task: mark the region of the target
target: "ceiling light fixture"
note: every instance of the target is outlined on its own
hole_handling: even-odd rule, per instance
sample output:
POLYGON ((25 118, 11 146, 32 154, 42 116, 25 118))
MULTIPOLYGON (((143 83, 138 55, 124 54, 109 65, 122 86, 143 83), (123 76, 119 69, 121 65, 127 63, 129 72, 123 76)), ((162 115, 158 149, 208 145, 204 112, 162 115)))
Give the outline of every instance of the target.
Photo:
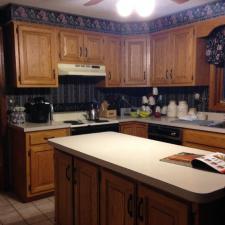
POLYGON ((116 8, 117 6, 117 10, 120 16, 125 17, 129 16, 132 12, 134 8, 134 0, 119 0, 117 3, 116 8))
POLYGON ((124 17, 128 17, 134 11, 136 11, 137 12, 139 16, 143 17, 147 17, 152 14, 153 11, 155 7, 155 0, 119 0, 116 5, 117 10, 120 16, 124 17))

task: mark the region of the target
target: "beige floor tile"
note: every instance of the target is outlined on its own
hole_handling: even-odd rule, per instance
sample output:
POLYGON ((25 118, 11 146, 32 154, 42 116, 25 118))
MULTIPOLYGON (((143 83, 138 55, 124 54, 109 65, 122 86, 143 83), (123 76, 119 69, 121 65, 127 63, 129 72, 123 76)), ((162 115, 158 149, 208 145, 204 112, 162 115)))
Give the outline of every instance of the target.
POLYGON ((47 197, 46 199, 42 199, 35 201, 32 202, 33 204, 37 206, 40 205, 51 203, 47 197))
POLYGON ((43 213, 54 212, 54 204, 51 202, 47 202, 49 203, 42 204, 35 206, 43 213))
POLYGON ((46 216, 41 213, 35 206, 33 206, 29 207, 20 209, 18 209, 18 211, 22 216, 24 219, 28 224, 32 224, 46 220, 46 216))
POLYGON ((2 205, 4 206, 0 206, 0 220, 2 215, 3 217, 4 215, 15 211, 14 207, 11 205, 2 205))
POLYGON ((8 213, 1 216, 0 220, 2 224, 7 225, 11 224, 9 225, 11 225, 24 222, 23 218, 15 211, 8 213))

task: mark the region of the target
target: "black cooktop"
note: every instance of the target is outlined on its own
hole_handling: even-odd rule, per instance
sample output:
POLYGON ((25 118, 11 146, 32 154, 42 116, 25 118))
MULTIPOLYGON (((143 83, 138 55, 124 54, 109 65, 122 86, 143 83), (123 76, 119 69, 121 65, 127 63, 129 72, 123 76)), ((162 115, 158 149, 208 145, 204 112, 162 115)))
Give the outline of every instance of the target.
POLYGON ((69 123, 73 125, 80 125, 84 124, 84 122, 77 120, 66 120, 68 121, 64 121, 64 123, 69 123))

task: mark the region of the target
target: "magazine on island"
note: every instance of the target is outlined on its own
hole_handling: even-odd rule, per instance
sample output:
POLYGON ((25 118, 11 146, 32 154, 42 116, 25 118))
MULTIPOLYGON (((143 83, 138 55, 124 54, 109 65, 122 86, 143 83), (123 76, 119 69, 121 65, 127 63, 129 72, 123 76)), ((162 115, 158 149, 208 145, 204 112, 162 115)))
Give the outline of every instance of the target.
POLYGON ((223 174, 225 174, 225 154, 223 153, 217 152, 206 155, 200 155, 189 153, 184 152, 174 155, 168 157, 169 160, 178 161, 186 163, 190 163, 194 169, 195 168, 209 170, 213 170, 223 174))

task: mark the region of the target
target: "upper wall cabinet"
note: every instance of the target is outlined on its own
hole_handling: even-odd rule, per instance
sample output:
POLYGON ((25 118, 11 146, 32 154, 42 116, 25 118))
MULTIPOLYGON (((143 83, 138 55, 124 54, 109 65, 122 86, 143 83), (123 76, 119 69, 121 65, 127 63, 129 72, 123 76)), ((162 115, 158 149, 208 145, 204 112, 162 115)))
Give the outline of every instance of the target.
POLYGON ((123 86, 128 87, 148 86, 150 85, 149 80, 150 76, 149 72, 150 56, 149 44, 149 40, 148 36, 144 36, 140 35, 141 36, 130 36, 123 39, 123 77, 123 86))
POLYGON ((7 28, 7 32, 10 38, 7 38, 6 43, 8 42, 9 46, 7 54, 11 60, 8 66, 9 67, 13 82, 15 87, 54 87, 58 86, 57 64, 56 51, 57 51, 56 40, 57 36, 54 28, 24 23, 11 23, 7 28))
POLYGON ((194 27, 186 27, 183 28, 157 34, 151 35, 151 84, 158 86, 184 86, 205 85, 209 85, 209 66, 206 61, 205 54, 205 44, 204 40, 195 38, 195 31, 194 27))
POLYGON ((99 34, 91 33, 83 33, 78 31, 70 30, 62 30, 59 34, 60 49, 59 58, 60 56, 60 61, 64 63, 82 63, 103 64, 104 62, 104 36, 99 34))
POLYGON ((104 52, 105 56, 106 72, 107 76, 106 75, 105 86, 108 87, 119 87, 121 84, 121 65, 122 67, 121 60, 121 41, 120 37, 114 36, 107 36, 106 39, 105 44, 105 48, 104 52))

